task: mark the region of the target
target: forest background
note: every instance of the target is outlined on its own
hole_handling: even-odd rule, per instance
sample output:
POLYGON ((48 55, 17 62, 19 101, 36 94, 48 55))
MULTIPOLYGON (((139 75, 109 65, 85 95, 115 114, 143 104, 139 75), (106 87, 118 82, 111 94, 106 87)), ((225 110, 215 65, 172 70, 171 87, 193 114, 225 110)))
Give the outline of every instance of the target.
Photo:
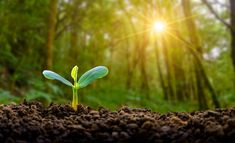
POLYGON ((42 75, 42 70, 47 69, 53 70, 69 79, 71 70, 74 65, 78 65, 80 75, 87 70, 99 65, 106 65, 110 71, 108 76, 79 91, 79 103, 96 108, 102 106, 113 110, 125 105, 132 107, 150 108, 155 111, 163 112, 172 111, 189 111, 220 107, 227 108, 235 106, 235 78, 234 74, 235 68, 235 0, 230 0, 0 0, 0 104, 21 103, 25 100, 30 101, 39 100, 48 106, 51 102, 62 104, 72 102, 71 89, 55 81, 45 80, 42 75))

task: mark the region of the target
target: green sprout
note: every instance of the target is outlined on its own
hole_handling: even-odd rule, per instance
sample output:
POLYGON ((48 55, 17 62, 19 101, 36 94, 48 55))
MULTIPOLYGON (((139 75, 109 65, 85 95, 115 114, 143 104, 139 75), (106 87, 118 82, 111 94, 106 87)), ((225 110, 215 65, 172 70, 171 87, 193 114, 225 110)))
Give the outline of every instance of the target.
POLYGON ((76 66, 74 66, 71 72, 71 77, 73 78, 74 82, 74 84, 73 84, 69 81, 58 74, 52 71, 48 70, 45 70, 41 73, 43 74, 45 78, 53 80, 57 80, 63 83, 68 86, 72 87, 73 94, 72 105, 71 105, 75 110, 77 109, 78 101, 78 89, 85 87, 95 80, 99 78, 101 78, 107 75, 108 73, 109 72, 107 67, 103 66, 98 66, 94 68, 93 68, 86 72, 78 79, 77 72, 78 74, 78 67, 76 66))

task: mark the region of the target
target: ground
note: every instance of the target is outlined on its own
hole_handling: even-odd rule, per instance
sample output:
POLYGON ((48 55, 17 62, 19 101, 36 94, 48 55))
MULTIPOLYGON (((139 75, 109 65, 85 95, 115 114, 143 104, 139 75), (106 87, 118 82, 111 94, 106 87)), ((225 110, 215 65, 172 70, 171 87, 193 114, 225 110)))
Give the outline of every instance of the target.
POLYGON ((85 143, 126 143, 130 142, 141 143, 171 143, 169 142, 184 143, 192 142, 195 143, 221 143, 231 143, 235 141, 235 108, 227 109, 219 109, 193 112, 189 113, 183 112, 178 112, 162 114, 145 109, 132 109, 128 107, 123 107, 116 111, 110 111, 104 108, 96 110, 80 105, 78 106, 78 110, 74 111, 69 105, 62 105, 52 104, 48 107, 43 107, 41 103, 37 102, 25 103, 18 105, 0 105, 0 142, 6 142, 11 143, 15 142, 20 143, 28 142, 35 143, 50 143, 63 142, 70 143, 74 142, 85 143))

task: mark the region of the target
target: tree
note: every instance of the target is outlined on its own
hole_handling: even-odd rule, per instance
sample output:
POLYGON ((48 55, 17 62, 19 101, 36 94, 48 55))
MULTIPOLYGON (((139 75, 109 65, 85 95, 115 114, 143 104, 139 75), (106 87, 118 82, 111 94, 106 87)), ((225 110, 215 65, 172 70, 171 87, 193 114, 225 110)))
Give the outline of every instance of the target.
POLYGON ((229 8, 230 14, 230 23, 227 22, 222 18, 220 16, 214 9, 211 5, 207 0, 202 0, 203 2, 208 8, 215 17, 222 23, 230 30, 231 40, 231 57, 234 70, 235 72, 235 1, 233 0, 229 0, 229 4, 230 4, 229 8))
POLYGON ((235 2, 234 0, 230 0, 230 23, 231 27, 230 25, 231 40, 231 55, 233 63, 234 69, 235 72, 235 2))
POLYGON ((185 17, 191 17, 186 20, 186 25, 187 25, 190 36, 191 43, 193 43, 189 45, 194 45, 193 48, 195 48, 194 55, 195 63, 194 61, 196 80, 198 95, 199 108, 202 109, 208 108, 206 97, 204 89, 204 86, 208 87, 208 88, 211 93, 213 102, 214 102, 215 107, 219 107, 220 106, 216 96, 216 94, 210 82, 209 81, 204 69, 203 65, 201 64, 202 54, 202 48, 200 42, 199 44, 199 39, 196 30, 196 26, 191 15, 191 5, 190 1, 186 0, 182 0, 183 9, 184 11, 185 17))
POLYGON ((48 24, 48 29, 47 40, 45 49, 46 53, 46 65, 45 63, 46 69, 52 69, 53 63, 53 55, 55 34, 56 27, 56 23, 57 9, 58 0, 51 0, 50 3, 50 7, 48 21, 49 21, 48 24))

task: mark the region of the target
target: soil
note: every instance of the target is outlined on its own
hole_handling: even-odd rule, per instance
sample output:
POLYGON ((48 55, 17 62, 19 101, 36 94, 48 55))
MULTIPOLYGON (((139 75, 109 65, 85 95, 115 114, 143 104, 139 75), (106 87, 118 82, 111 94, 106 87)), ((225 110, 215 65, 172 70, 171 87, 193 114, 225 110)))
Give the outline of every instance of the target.
POLYGON ((123 107, 116 111, 110 111, 104 108, 100 108, 98 111, 90 108, 79 105, 77 111, 75 111, 68 105, 62 105, 52 104, 48 107, 43 107, 41 103, 37 102, 29 103, 25 103, 18 105, 0 105, 0 142, 14 143, 12 142, 21 143, 29 142, 32 143, 57 143, 62 142, 71 143, 75 142, 80 143, 171 143, 192 143, 235 143, 235 108, 227 109, 219 109, 193 112, 189 113, 185 112, 173 112, 162 114, 145 109, 132 109, 128 107, 123 107))

